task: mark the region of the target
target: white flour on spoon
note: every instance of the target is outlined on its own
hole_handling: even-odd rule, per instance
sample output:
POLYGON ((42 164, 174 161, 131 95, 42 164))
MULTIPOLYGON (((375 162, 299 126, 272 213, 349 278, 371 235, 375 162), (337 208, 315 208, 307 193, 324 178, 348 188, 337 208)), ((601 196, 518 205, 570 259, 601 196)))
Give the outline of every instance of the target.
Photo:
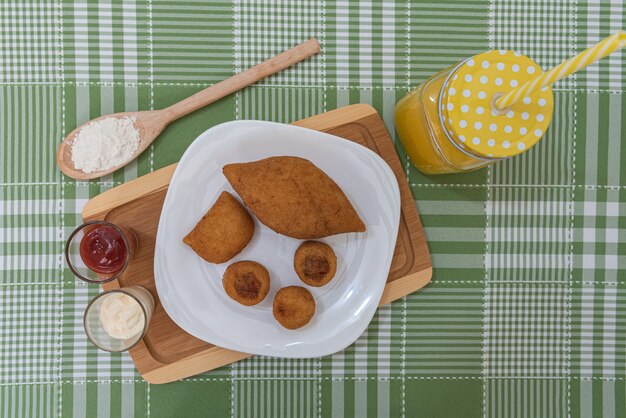
POLYGON ((139 131, 134 125, 136 117, 109 117, 89 124, 80 130, 74 139, 71 150, 71 158, 75 168, 87 173, 102 171, 127 162, 139 147, 140 138, 139 131))

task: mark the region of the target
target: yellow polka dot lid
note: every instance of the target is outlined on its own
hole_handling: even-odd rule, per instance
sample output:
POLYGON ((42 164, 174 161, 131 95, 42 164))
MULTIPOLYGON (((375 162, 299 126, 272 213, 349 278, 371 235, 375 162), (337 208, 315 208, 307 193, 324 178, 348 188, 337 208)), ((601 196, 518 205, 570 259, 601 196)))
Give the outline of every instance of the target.
POLYGON ((553 111, 553 95, 550 87, 546 87, 524 98, 503 111, 497 111, 493 104, 494 99, 540 74, 542 70, 534 61, 527 57, 511 51, 500 51, 494 50, 477 55, 462 63, 451 75, 442 89, 441 106, 441 113, 442 122, 449 133, 460 141, 459 145, 475 154, 487 157, 504 158, 520 154, 534 145, 542 138, 550 123, 553 111))

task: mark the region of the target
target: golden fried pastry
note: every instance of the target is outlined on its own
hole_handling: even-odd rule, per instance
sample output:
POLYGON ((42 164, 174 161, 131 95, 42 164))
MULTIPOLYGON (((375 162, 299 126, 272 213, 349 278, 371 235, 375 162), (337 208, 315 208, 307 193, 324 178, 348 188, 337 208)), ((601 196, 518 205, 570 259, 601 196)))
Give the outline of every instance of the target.
POLYGON ((298 276, 305 284, 316 287, 322 286, 328 283, 335 275, 337 266, 337 258, 332 248, 324 243, 316 241, 306 241, 299 246, 295 253, 294 262, 294 268, 298 276))
POLYGON ((266 268, 257 262, 249 261, 239 261, 228 266, 224 274, 223 281, 223 286, 227 294, 233 299, 243 305, 250 306, 260 303, 266 296, 270 287, 270 277, 266 268))
POLYGON ((296 157, 283 156, 270 158, 248 163, 229 164, 223 167, 223 173, 244 202, 262 223, 278 233, 297 239, 315 239, 337 234, 351 232, 364 232, 366 228, 363 222, 344 193, 332 179, 310 161, 296 157))
POLYGON ((205 260, 212 263, 222 263, 231 259, 245 248, 252 238, 254 233, 254 221, 250 215, 237 199, 227 192, 222 192, 214 204, 202 218, 190 233, 182 240, 188 245, 201 257, 205 260))
POLYGON ((282 288, 278 291, 274 299, 273 306, 273 314, 277 321, 285 328, 292 330, 302 327, 309 323, 315 312, 316 306, 315 302, 311 294, 307 289, 297 286, 291 286, 282 288))

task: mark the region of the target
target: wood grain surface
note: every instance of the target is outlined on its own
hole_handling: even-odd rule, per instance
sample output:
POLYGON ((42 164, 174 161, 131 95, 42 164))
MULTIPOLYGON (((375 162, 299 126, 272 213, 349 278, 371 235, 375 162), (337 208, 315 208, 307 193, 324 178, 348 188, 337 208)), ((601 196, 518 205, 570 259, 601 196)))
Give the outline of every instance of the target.
MULTIPOLYGON (((132 285, 141 285, 148 289, 155 298, 156 306, 149 328, 143 341, 132 349, 130 353, 140 373, 149 383, 165 383, 210 370, 250 356, 211 345, 190 335, 176 325, 166 313, 159 301, 153 277, 153 256, 158 222, 169 183, 176 166, 174 164, 112 189, 90 200, 83 209, 84 221, 100 219, 132 228, 138 235, 140 246, 138 254, 120 279, 103 285, 104 290, 132 285)), ((386 286, 380 304, 386 304, 423 287, 431 280, 432 266, 429 252, 417 209, 392 142, 376 110, 368 105, 352 105, 299 121, 295 125, 330 133, 366 146, 382 156, 396 174, 400 188, 402 210, 398 238, 386 286)))

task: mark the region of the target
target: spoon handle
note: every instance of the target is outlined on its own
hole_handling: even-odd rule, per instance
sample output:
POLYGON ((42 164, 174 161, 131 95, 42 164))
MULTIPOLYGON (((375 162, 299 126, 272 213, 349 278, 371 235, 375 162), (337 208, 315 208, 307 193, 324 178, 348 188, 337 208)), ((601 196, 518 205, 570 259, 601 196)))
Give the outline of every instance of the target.
POLYGON ((164 109, 163 112, 169 116, 171 122, 235 92, 258 81, 283 70, 320 52, 320 46, 317 40, 312 38, 259 64, 199 92, 183 100, 164 109))

